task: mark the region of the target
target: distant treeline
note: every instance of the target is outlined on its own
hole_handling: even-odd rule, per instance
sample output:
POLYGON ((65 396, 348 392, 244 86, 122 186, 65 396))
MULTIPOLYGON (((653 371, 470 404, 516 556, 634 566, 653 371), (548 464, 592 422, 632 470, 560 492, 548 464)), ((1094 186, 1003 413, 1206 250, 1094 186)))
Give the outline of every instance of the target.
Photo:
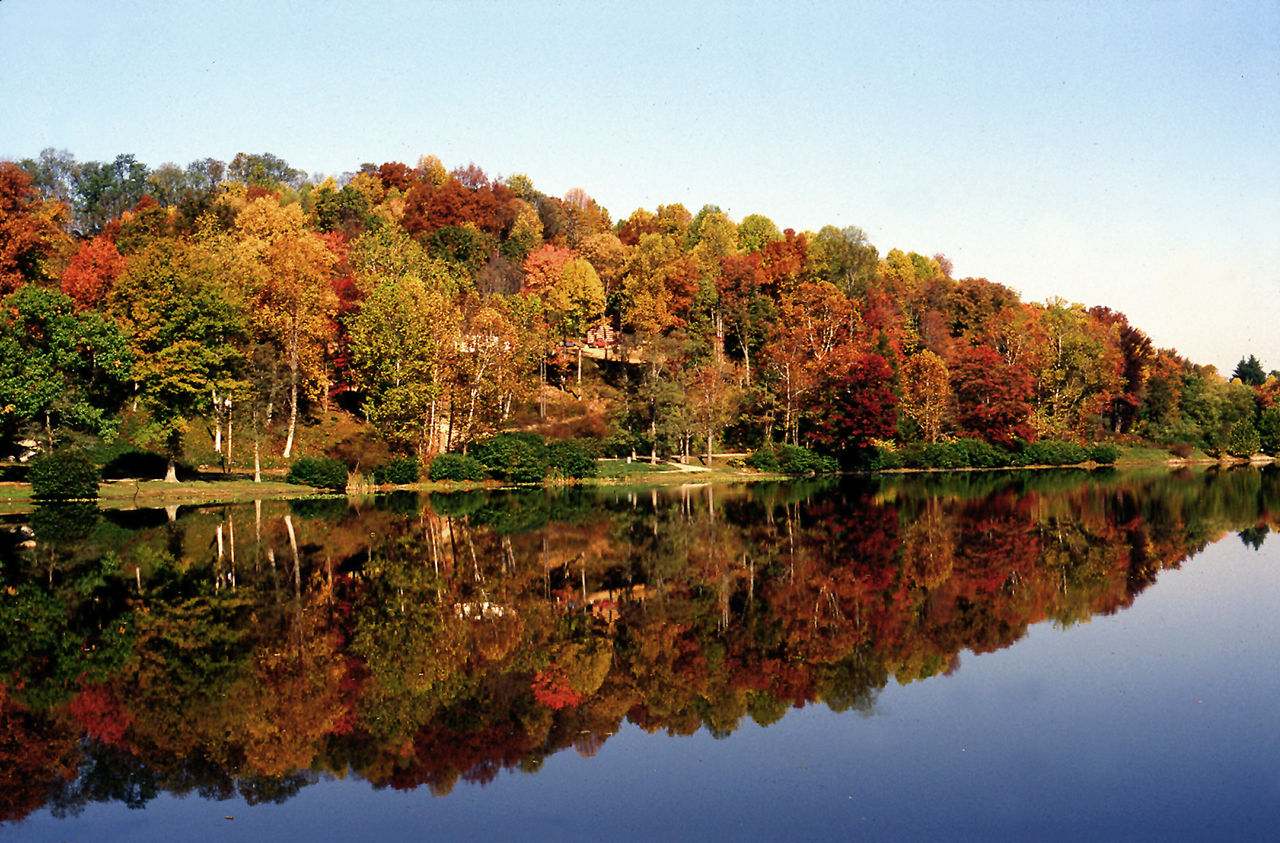
POLYGON ((250 454, 293 456, 300 415, 321 419, 334 407, 353 411, 393 450, 429 458, 514 427, 598 439, 605 451, 671 454, 798 444, 847 464, 868 464, 871 455, 965 438, 1012 450, 1037 439, 1085 442, 1125 436, 1187 449, 1274 451, 1280 442, 1280 411, 1272 410, 1278 384, 1253 357, 1242 361, 1230 381, 1153 343, 1121 313, 1062 301, 1024 302, 1016 291, 983 278, 954 278, 946 256, 877 249, 856 226, 798 233, 756 213, 735 222, 713 204, 692 213, 678 203, 637 210, 618 222, 582 189, 548 197, 524 174, 492 179, 474 164, 449 171, 435 158, 365 165, 338 178, 309 178, 270 153, 149 168, 127 154, 108 162, 82 162, 51 148, 34 159, 0 163, 0 435, 8 444, 29 437, 44 443, 119 432, 176 460, 207 428, 220 459, 246 465, 250 454))

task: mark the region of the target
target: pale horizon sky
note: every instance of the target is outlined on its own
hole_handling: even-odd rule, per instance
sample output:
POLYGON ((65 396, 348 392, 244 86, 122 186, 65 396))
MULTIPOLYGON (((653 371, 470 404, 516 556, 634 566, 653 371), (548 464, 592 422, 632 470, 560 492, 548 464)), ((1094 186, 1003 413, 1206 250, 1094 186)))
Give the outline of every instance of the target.
POLYGON ((1268 369, 1280 369, 1280 89, 1280 4, 1273 2, 721 3, 329 2, 0 0, 0 160, 33 157, 46 147, 66 149, 82 162, 132 153, 149 166, 270 151, 307 173, 338 174, 372 163, 437 155, 449 168, 474 162, 492 176, 523 172, 546 194, 581 186, 618 220, 640 206, 718 204, 736 219, 759 212, 796 231, 857 224, 884 254, 891 248, 949 255, 957 276, 982 276, 1019 290, 1029 302, 1054 297, 1121 310, 1156 343, 1229 374, 1240 358, 1254 353, 1268 369))

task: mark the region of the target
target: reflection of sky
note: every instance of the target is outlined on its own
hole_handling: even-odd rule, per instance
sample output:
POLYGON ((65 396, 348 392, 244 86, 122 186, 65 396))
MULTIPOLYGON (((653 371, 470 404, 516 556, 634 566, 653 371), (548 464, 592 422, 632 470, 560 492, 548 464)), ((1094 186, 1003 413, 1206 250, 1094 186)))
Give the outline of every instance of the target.
POLYGON ((241 803, 160 797, 139 813, 117 806, 89 807, 78 822, 53 822, 45 814, 0 834, 28 839, 260 839, 277 836, 328 839, 713 839, 918 838, 1077 839, 1262 838, 1280 816, 1280 675, 1275 666, 1280 647, 1280 544, 1274 537, 1255 553, 1231 536, 1175 571, 1167 571, 1126 611, 1062 631, 1042 623, 1015 647, 982 656, 967 655, 955 675, 884 689, 870 718, 817 706, 793 712, 766 730, 749 721, 725 740, 714 740, 706 733, 671 740, 627 725, 590 759, 561 751, 537 775, 503 774, 484 789, 460 783, 448 797, 434 799, 425 788, 406 793, 372 790, 364 781, 332 782, 309 787, 284 805, 248 808, 241 803))

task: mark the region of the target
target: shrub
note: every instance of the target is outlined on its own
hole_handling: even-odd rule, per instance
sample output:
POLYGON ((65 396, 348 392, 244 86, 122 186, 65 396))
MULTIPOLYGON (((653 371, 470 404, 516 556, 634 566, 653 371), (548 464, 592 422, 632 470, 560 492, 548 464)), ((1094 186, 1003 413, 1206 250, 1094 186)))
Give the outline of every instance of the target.
POLYGON ((765 446, 753 452, 745 461, 748 466, 759 471, 769 473, 775 473, 780 470, 777 455, 771 447, 765 446))
POLYGON ((1120 449, 1115 445, 1108 443, 1099 443, 1092 446, 1088 449, 1088 458, 1094 462, 1101 464, 1108 465, 1115 463, 1120 454, 1120 449))
POLYGON ((964 449, 954 447, 954 443, 934 443, 925 446, 922 455, 922 459, 925 465, 929 467, 943 469, 953 469, 970 467, 964 449))
POLYGON ((57 500, 76 500, 97 499, 99 490, 99 472, 82 451, 74 449, 63 449, 39 456, 31 461, 28 478, 31 485, 33 499, 42 501, 57 500))
POLYGON ((941 442, 928 445, 914 444, 903 447, 899 452, 899 458, 902 464, 911 468, 957 469, 966 468, 996 468, 1010 465, 1013 458, 1009 453, 981 439, 964 438, 949 442, 941 442))
POLYGON ((338 459, 330 457, 302 457, 294 462, 285 478, 286 482, 335 491, 344 491, 347 485, 348 475, 346 464, 338 459))
POLYGON ((1173 456, 1182 459, 1186 459, 1190 457, 1194 451, 1194 447, 1191 443, 1185 442, 1178 442, 1169 447, 1169 451, 1173 456))
POLYGON ((585 443, 579 440, 563 440, 550 443, 547 447, 547 460, 551 471, 564 478, 574 478, 595 477, 598 471, 598 463, 594 451, 585 443))
POLYGON ((1250 420, 1241 418, 1231 428, 1225 446, 1226 453, 1237 458, 1249 458, 1260 450, 1260 436, 1250 420))
POLYGON ((374 483, 378 485, 405 485, 418 482, 421 471, 420 464, 416 456, 394 457, 383 465, 375 469, 373 473, 374 483))
POLYGON ((777 447, 777 457, 779 469, 786 474, 797 475, 835 473, 839 468, 839 464, 834 458, 817 454, 816 452, 797 446, 784 444, 777 447))
POLYGON ((904 459, 898 451, 884 446, 875 446, 869 465, 869 471, 884 471, 902 468, 904 464, 904 459))
POLYGON ((542 437, 531 433, 503 433, 473 447, 472 453, 491 475, 501 480, 519 483, 532 483, 541 482, 549 471, 547 447, 542 437))
POLYGON ((429 467, 428 477, 433 482, 451 481, 478 481, 483 480, 485 475, 484 466, 476 459, 468 455, 453 453, 443 453, 436 456, 432 461, 429 467))

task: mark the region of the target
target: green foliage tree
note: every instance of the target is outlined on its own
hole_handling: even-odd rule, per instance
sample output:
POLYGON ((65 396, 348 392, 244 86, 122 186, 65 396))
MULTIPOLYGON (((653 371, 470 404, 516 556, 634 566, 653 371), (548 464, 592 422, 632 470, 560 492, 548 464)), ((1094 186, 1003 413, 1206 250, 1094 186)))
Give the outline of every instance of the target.
POLYGON ((112 413, 123 400, 134 357, 122 332, 115 324, 95 311, 78 311, 70 298, 60 292, 28 285, 5 299, 0 319, 0 423, 4 437, 11 437, 31 424, 42 427, 49 447, 53 447, 55 430, 65 428, 110 435, 118 423, 112 413))
POLYGON ((362 307, 348 322, 351 346, 351 375, 364 396, 362 408, 371 423, 391 441, 415 448, 421 457, 441 450, 440 423, 443 418, 439 403, 446 387, 445 364, 457 336, 458 315, 451 299, 442 291, 430 288, 421 278, 411 277, 401 281, 387 279, 378 285, 362 307))
POLYGON ((296 188, 300 186, 305 174, 300 170, 293 168, 283 159, 271 153, 251 154, 240 152, 233 159, 228 170, 228 176, 247 185, 271 189, 276 189, 283 185, 296 188))
POLYGON ((812 270, 819 279, 829 281, 851 296, 861 295, 865 292, 868 282, 873 278, 879 259, 878 253, 863 230, 853 225, 842 229, 829 225, 823 227, 810 242, 809 257, 812 270))
POLYGON ((1233 424, 1226 442, 1225 450, 1230 455, 1237 458, 1246 459, 1259 452, 1261 443, 1258 432, 1247 418, 1241 418, 1233 424))
POLYGON ((1257 426, 1259 437, 1259 450, 1263 453, 1273 456, 1280 455, 1280 405, 1274 405, 1267 408, 1260 414, 1257 426))
POLYGON ((750 214, 743 218, 738 226, 738 235, 739 245, 743 252, 751 253, 761 251, 767 243, 782 239, 782 234, 777 225, 769 218, 759 214, 750 214))
POLYGON ((182 437, 193 422, 211 412, 212 394, 234 378, 244 359, 234 343, 245 331, 245 315, 242 303, 222 281, 218 271, 189 246, 165 240, 156 242, 133 260, 108 299, 109 312, 118 320, 128 337, 135 359, 133 374, 140 398, 148 411, 148 421, 141 434, 142 441, 163 444, 169 464, 165 480, 176 483, 176 462, 181 453, 182 437))
POLYGON ((111 163, 95 162, 84 162, 74 166, 71 176, 76 225, 81 234, 92 236, 100 233, 108 222, 139 203, 146 194, 149 169, 131 154, 120 154, 111 163))

